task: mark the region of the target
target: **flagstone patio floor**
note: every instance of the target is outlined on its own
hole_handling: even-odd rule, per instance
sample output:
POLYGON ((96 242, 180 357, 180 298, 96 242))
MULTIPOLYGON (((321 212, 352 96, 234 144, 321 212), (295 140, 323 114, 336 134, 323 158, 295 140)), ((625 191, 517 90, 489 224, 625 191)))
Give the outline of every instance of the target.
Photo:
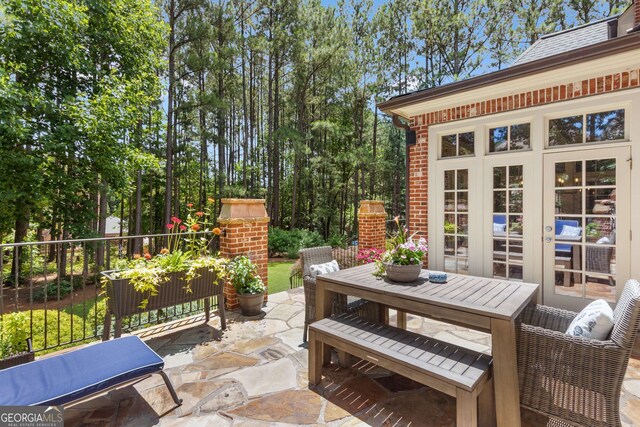
MULTIPOLYGON (((310 425, 337 426, 455 426, 455 402, 453 398, 365 362, 356 362, 351 369, 339 368, 335 363, 323 370, 323 382, 316 388, 309 390, 307 380, 307 349, 301 345, 304 319, 304 295, 301 288, 270 295, 263 315, 256 318, 245 318, 235 312, 229 313, 228 328, 222 335, 219 330, 219 319, 215 317, 207 324, 199 322, 160 333, 152 329, 139 333, 165 360, 166 368, 180 397, 184 400, 182 406, 176 408, 161 379, 157 375, 69 408, 65 410, 65 426, 230 426, 236 427, 310 425)), ((408 328, 447 341, 485 352, 490 352, 490 337, 486 334, 427 319, 409 317, 408 328)), ((630 362, 621 397, 623 426, 640 425, 640 352, 630 362)), ((546 425, 547 419, 523 409, 523 426, 546 425)))

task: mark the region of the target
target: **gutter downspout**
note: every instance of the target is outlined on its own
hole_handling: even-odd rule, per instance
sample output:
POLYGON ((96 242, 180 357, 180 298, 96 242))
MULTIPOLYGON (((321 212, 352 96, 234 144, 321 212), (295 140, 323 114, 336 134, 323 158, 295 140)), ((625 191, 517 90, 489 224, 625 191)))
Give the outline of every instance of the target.
POLYGON ((409 170, 410 162, 409 156, 410 150, 410 146, 416 145, 416 132, 407 124, 401 121, 401 117, 396 114, 392 114, 392 123, 397 128, 405 130, 405 217, 405 226, 409 229, 409 215, 410 207, 409 203, 410 199, 409 194, 409 180, 410 174, 409 170))

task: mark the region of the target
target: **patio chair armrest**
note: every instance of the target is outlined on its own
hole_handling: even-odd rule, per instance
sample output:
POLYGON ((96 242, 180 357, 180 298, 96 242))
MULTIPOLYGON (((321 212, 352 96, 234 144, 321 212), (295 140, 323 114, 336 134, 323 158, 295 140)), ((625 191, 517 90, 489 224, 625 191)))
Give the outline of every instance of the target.
POLYGON ((611 383, 611 378, 619 374, 616 369, 625 369, 624 359, 628 356, 628 351, 609 340, 602 341, 570 336, 564 333, 522 323, 517 330, 517 350, 519 371, 521 376, 531 375, 551 377, 563 382, 579 385, 590 384, 590 389, 594 389, 593 384, 598 382, 611 383))
POLYGON ((540 327, 546 329, 560 332, 564 334, 571 322, 577 315, 577 313, 557 308, 541 305, 529 305, 524 309, 522 314, 518 320, 524 324, 540 327))

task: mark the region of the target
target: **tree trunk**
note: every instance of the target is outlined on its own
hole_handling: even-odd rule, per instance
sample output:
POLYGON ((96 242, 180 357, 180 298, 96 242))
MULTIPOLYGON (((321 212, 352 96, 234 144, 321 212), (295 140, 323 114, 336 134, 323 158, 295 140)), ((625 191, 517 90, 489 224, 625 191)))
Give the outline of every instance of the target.
POLYGON ((174 143, 173 138, 174 131, 173 127, 174 121, 173 117, 174 111, 175 60, 175 4, 176 0, 170 0, 169 13, 169 28, 170 32, 169 36, 168 73, 168 89, 167 112, 166 149, 166 181, 163 219, 165 224, 169 224, 172 210, 172 194, 173 172, 173 147, 174 143))

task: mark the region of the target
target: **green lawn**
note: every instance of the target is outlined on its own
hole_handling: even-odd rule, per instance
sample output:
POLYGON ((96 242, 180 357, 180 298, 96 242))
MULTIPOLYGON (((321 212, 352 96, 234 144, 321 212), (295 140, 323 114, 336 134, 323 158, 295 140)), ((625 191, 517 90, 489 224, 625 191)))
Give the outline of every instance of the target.
POLYGON ((290 289, 289 275, 290 277, 290 269, 295 261, 291 260, 284 261, 270 262, 268 264, 268 293, 272 294, 290 289))

